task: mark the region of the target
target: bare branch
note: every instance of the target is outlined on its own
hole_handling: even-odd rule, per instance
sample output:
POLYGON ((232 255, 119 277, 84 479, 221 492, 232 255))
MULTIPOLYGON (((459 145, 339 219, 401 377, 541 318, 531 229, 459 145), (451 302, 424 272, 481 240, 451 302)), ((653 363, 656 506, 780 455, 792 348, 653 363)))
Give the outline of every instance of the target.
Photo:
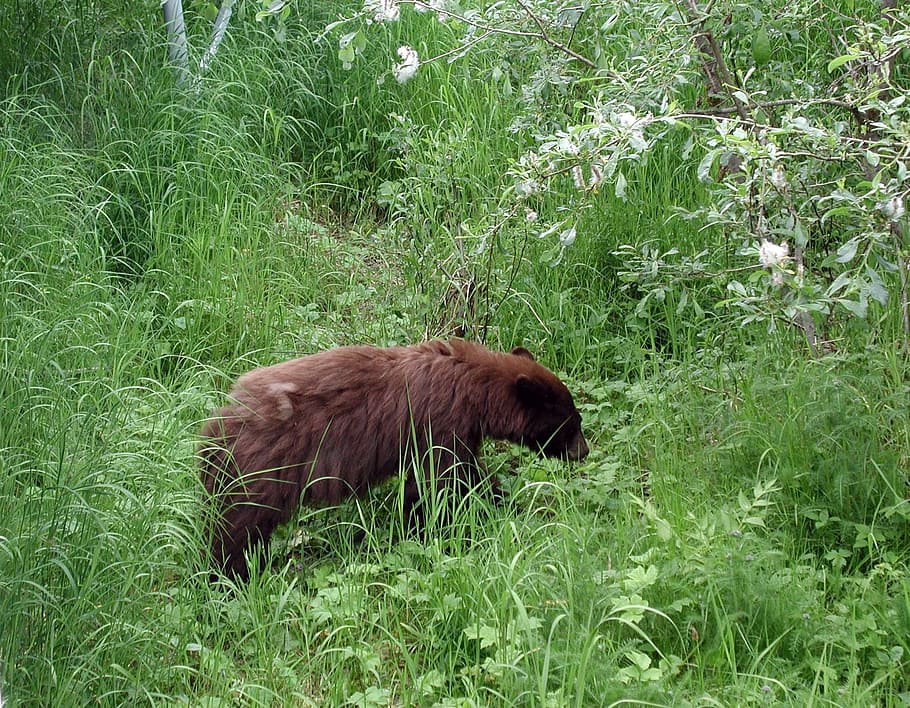
POLYGON ((727 67, 720 48, 712 31, 705 27, 708 15, 699 10, 696 0, 684 0, 684 4, 692 24, 698 26, 692 38, 702 58, 702 66, 709 84, 709 93, 715 96, 726 94, 730 96, 740 118, 744 120, 749 120, 750 116, 744 104, 733 93, 730 89, 737 87, 727 67))

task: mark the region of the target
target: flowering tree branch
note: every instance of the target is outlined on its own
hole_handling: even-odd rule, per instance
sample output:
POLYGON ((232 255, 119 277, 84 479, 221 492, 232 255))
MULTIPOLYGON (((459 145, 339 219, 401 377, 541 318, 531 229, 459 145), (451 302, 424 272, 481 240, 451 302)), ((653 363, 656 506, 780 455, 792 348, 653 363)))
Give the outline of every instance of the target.
POLYGON ((589 59, 576 52, 569 47, 551 38, 541 18, 532 11, 530 7, 521 0, 514 0, 534 22, 538 26, 539 30, 538 37, 544 42, 550 46, 591 69, 597 69, 596 64, 589 59))
MULTIPOLYGON (((740 239, 739 255, 758 260, 742 283, 729 279, 730 299, 720 303, 743 312, 741 323, 786 321, 800 330, 813 355, 819 355, 840 310, 864 319, 870 304, 888 305, 892 287, 900 279, 902 326, 909 340, 906 201, 910 182, 910 151, 904 139, 910 107, 899 86, 903 76, 891 73, 893 58, 910 47, 910 22, 895 0, 882 0, 881 9, 897 26, 835 14, 843 47, 815 46, 808 72, 787 86, 806 87, 804 98, 781 92, 768 65, 773 51, 756 4, 753 16, 720 25, 714 0, 674 0, 678 12, 669 16, 666 2, 625 3, 619 12, 601 4, 574 8, 566 15, 540 0, 508 0, 464 13, 444 0, 366 0, 362 13, 332 26, 362 18, 369 24, 397 20, 402 4, 433 13, 439 21, 454 20, 466 28, 460 44, 424 62, 462 55, 482 41, 511 53, 522 40, 544 48, 527 56, 541 63, 536 69, 529 61, 511 62, 515 77, 531 72, 520 99, 530 110, 518 127, 529 125, 540 134, 536 147, 518 158, 509 172, 515 183, 504 194, 517 208, 501 212, 507 220, 536 221, 541 194, 559 194, 568 202, 534 228, 539 239, 555 237, 553 266, 576 237, 580 214, 605 184, 612 186, 616 199, 625 200, 630 166, 643 161, 656 143, 685 123, 688 130, 682 157, 704 150, 695 174, 710 187, 705 203, 680 215, 720 229, 726 245, 740 239), (555 128, 546 89, 578 80, 580 72, 565 69, 574 63, 596 87, 580 99, 587 114, 576 123, 555 128), (627 15, 638 41, 650 31, 665 33, 673 42, 672 56, 646 41, 623 47, 627 35, 611 28, 625 24, 627 15), (751 67, 742 77, 732 68, 741 55, 749 23, 758 23, 752 40, 751 67), (708 100, 691 110, 687 86, 704 85, 708 100), (579 52, 589 46, 594 61, 579 52)), ((657 277, 676 270, 688 279, 702 263, 702 254, 665 269, 676 249, 660 255, 649 249, 638 260, 647 267, 626 275, 661 292, 657 277)), ((347 66, 367 44, 362 28, 341 37, 339 56, 347 66)), ((413 76, 418 64, 415 50, 401 46, 395 76, 401 82, 413 76)), ((773 58, 800 73, 791 51, 781 50, 773 58)), ((793 14, 814 17, 811 0, 801 0, 793 14)), ((690 301, 683 281, 680 308, 690 301)), ((724 266, 720 271, 730 278, 737 271, 724 266)), ((638 309, 649 308, 645 294, 638 309)), ((778 25, 768 25, 785 40, 778 25)))
MULTIPOLYGON (((514 1, 537 26, 538 32, 490 25, 468 16, 451 11, 441 4, 431 4, 422 0, 401 0, 400 4, 410 4, 415 7, 431 11, 443 18, 456 20, 468 26, 483 32, 482 38, 497 35, 526 38, 540 41, 590 69, 596 69, 597 65, 592 60, 553 38, 547 30, 545 23, 523 0, 514 1)), ((377 0, 377 2, 368 2, 367 14, 375 13, 374 4, 385 7, 398 6, 396 0, 377 0)), ((375 14, 377 21, 397 20, 397 12, 387 11, 384 17, 375 14)))

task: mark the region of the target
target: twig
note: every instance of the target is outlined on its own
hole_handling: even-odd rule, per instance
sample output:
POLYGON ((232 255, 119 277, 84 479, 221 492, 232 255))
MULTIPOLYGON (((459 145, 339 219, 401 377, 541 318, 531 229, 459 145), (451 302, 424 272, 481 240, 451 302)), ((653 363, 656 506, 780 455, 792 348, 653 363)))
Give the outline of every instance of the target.
POLYGON ((596 64, 590 60, 576 52, 567 46, 551 38, 548 33, 541 19, 521 0, 514 0, 537 25, 540 31, 540 38, 546 43, 570 57, 584 64, 592 69, 596 69, 596 64))
POLYGON ((593 61, 551 38, 542 25, 542 21, 518 0, 516 1, 538 26, 539 32, 533 32, 495 27, 483 24, 477 21, 442 8, 431 7, 420 0, 404 0, 403 4, 409 3, 430 9, 437 14, 457 20, 489 34, 496 34, 537 39, 541 41, 591 69, 596 69, 597 65, 593 61))
POLYGON ((733 101, 737 114, 745 121, 749 120, 750 116, 744 104, 728 88, 738 88, 735 83, 727 67, 720 49, 713 32, 705 27, 708 15, 700 13, 696 0, 684 0, 684 4, 691 20, 698 28, 693 36, 693 40, 702 57, 702 66, 708 80, 712 94, 717 95, 727 93, 733 101))
POLYGON ((458 54, 463 52, 470 47, 482 41, 488 37, 494 32, 485 30, 482 34, 459 46, 443 53, 430 58, 421 60, 421 64, 428 64, 447 57, 454 54, 458 54))
MULTIPOLYGON (((792 105, 806 106, 817 105, 828 105, 843 108, 849 110, 854 110, 855 106, 848 102, 836 99, 810 99, 806 100, 795 98, 793 99, 784 99, 762 102, 756 102, 749 105, 757 108, 762 109, 792 105)), ((727 115, 738 114, 741 110, 735 106, 733 107, 720 107, 703 109, 697 114, 710 115, 727 115)))

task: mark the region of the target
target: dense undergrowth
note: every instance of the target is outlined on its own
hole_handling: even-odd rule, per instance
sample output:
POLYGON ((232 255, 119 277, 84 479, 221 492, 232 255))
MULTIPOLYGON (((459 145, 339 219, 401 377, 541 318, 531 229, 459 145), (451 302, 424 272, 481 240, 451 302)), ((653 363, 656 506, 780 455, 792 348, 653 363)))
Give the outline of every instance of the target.
MULTIPOLYGON (((0 52, 0 357, 0 692, 6 705, 473 705, 598 706, 619 702, 653 705, 905 705, 910 703, 910 507, 908 503, 910 392, 892 309, 871 326, 849 325, 826 357, 810 358, 797 331, 732 326, 709 282, 690 284, 700 309, 682 308, 675 292, 641 310, 639 294, 620 280, 623 244, 724 249, 723 235, 670 218, 679 205, 694 207, 704 195, 694 169, 669 148, 630 172, 625 202, 603 193, 584 216, 577 241, 554 267, 553 245, 521 229, 484 238, 510 163, 531 137, 511 131, 517 100, 472 77, 484 67, 439 63, 422 83, 378 85, 366 65, 344 74, 331 50, 311 38, 333 15, 300 5, 281 42, 240 11, 219 59, 197 87, 180 91, 165 64, 158 18, 127 7, 97 18, 88 2, 81 21, 59 28, 21 54, 0 52), (394 486, 335 510, 306 510, 272 543, 272 570, 228 591, 207 584, 193 437, 234 376, 254 366, 341 344, 366 342, 384 345, 457 334, 483 339, 494 348, 527 345, 575 390, 593 453, 574 468, 491 444, 485 460, 511 493, 501 510, 468 505, 456 529, 422 544, 402 536, 394 486)), ((53 18, 17 5, 10 18, 49 28, 53 18)), ((206 24, 191 15, 199 42, 206 24)))

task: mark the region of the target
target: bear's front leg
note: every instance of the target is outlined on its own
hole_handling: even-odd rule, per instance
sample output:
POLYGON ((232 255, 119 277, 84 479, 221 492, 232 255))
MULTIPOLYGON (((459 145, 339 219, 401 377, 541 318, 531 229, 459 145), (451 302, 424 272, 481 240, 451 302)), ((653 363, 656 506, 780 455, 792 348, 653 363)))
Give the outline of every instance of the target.
POLYGON ((498 507, 505 501, 505 494, 495 475, 490 475, 476 463, 473 457, 459 458, 447 449, 438 449, 423 469, 419 478, 413 469, 409 471, 404 490, 404 511, 409 530, 413 533, 424 534, 430 521, 434 519, 437 527, 450 525, 459 510, 472 499, 481 498, 498 507))

